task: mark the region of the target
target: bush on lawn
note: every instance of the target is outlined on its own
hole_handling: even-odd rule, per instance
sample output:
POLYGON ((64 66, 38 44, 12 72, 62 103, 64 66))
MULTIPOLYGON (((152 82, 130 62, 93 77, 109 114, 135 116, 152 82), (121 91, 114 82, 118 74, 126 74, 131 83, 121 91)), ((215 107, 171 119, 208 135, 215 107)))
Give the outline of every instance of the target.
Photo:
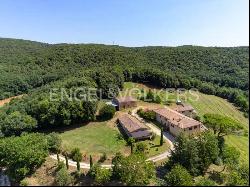
POLYGON ((71 152, 71 156, 72 160, 78 162, 82 161, 82 153, 81 153, 79 148, 74 148, 71 152))
POLYGON ((100 109, 99 114, 99 119, 105 120, 109 120, 109 119, 113 118, 114 115, 116 111, 115 107, 110 105, 106 105, 100 109))

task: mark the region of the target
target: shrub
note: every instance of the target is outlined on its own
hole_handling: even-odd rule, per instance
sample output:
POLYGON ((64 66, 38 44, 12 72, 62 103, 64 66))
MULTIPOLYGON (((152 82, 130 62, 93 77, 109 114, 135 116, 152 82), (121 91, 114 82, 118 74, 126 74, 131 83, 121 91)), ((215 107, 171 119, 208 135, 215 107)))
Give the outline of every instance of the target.
POLYGON ((140 142, 136 144, 136 148, 135 152, 140 153, 147 153, 148 149, 148 148, 147 144, 143 142, 140 142))
POLYGON ((99 160, 99 162, 104 162, 107 158, 107 157, 106 153, 103 153, 99 160))
POLYGON ((94 164, 90 171, 90 176, 94 179, 97 184, 104 184, 108 182, 108 180, 109 182, 112 174, 110 169, 102 168, 101 167, 99 164, 95 164, 95 166, 94 164))
POLYGON ((20 186, 28 186, 29 184, 27 180, 23 179, 20 183, 20 186))
POLYGON ((60 137, 57 133, 53 132, 54 133, 49 133, 51 134, 47 135, 47 139, 49 147, 49 150, 54 153, 58 153, 61 149, 61 145, 62 141, 60 137))
POLYGON ((156 115, 154 111, 149 111, 151 110, 146 111, 146 110, 139 109, 137 112, 139 116, 146 120, 151 121, 155 120, 156 115))
POLYGON ((108 120, 112 118, 113 118, 114 115, 116 111, 115 107, 110 105, 106 105, 100 109, 99 114, 99 118, 103 120, 108 120))
POLYGON ((74 148, 71 152, 71 158, 74 159, 72 160, 77 162, 78 160, 80 162, 82 159, 82 155, 79 148, 74 148))
POLYGON ((72 179, 67 170, 64 164, 64 167, 60 168, 61 169, 57 171, 55 179, 57 185, 62 186, 66 186, 70 184, 71 184, 72 180, 72 179))

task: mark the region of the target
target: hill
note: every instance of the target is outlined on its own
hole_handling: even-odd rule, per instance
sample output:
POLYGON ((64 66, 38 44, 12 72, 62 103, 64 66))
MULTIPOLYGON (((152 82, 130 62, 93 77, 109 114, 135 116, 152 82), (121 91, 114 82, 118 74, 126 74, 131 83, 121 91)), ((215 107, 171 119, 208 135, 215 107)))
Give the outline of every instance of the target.
POLYGON ((122 67, 124 71, 133 71, 137 72, 142 69, 149 69, 162 70, 174 79, 177 79, 176 84, 181 84, 181 79, 202 81, 221 86, 241 89, 246 91, 249 87, 248 79, 249 69, 249 47, 237 47, 229 48, 189 46, 171 47, 139 47, 134 48, 115 46, 88 44, 56 44, 54 45, 42 43, 23 40, 0 38, 0 65, 1 69, 0 82, 1 97, 11 96, 19 94, 35 87, 41 86, 55 80, 59 79, 68 74, 75 73, 87 68, 109 66, 122 67))
MULTIPOLYGON (((249 47, 220 48, 216 47, 184 46, 178 47, 137 47, 133 48, 127 47, 90 44, 48 44, 24 40, 8 39, 0 38, 0 99, 9 98, 9 97, 28 93, 28 95, 19 100, 11 102, 8 106, 2 108, 3 123, 11 121, 8 119, 21 115, 25 119, 31 117, 35 119, 33 126, 41 128, 68 125, 78 122, 85 122, 90 121, 95 118, 96 102, 88 101, 83 101, 82 103, 61 101, 51 102, 49 91, 53 88, 64 88, 69 91, 72 89, 77 90, 78 87, 94 88, 98 90, 97 95, 98 99, 108 98, 119 93, 119 89, 123 88, 125 81, 148 83, 155 86, 163 88, 197 88, 200 92, 221 97, 227 99, 248 115, 249 105, 248 99, 249 47), (18 111, 18 114, 12 114, 18 111)), ((21 133, 20 129, 16 131, 12 129, 17 124, 12 124, 5 128, 5 134, 21 133)))

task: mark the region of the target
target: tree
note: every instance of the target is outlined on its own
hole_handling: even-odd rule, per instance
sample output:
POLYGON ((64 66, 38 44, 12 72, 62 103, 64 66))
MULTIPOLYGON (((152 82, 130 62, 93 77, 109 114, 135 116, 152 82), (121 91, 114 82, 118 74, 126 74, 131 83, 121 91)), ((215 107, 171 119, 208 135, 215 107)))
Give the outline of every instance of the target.
POLYGON ((226 166, 230 168, 232 168, 237 167, 239 163, 240 153, 235 147, 230 146, 226 145, 223 149, 222 154, 222 160, 224 164, 224 167, 223 172, 226 167, 226 166))
POLYGON ((177 164, 179 164, 186 168, 191 174, 196 176, 202 174, 204 174, 210 165, 215 162, 218 157, 219 154, 218 143, 217 139, 212 132, 208 131, 203 133, 202 133, 197 137, 190 136, 190 137, 183 135, 185 134, 180 134, 177 138, 175 143, 174 144, 174 149, 171 154, 169 161, 167 164, 170 168, 177 164))
POLYGON ((181 134, 176 138, 176 140, 174 144, 174 149, 175 150, 171 151, 171 156, 169 157, 169 161, 167 164, 171 169, 174 165, 179 164, 186 168, 192 175, 197 175, 201 173, 201 171, 199 171, 200 162, 198 146, 197 147, 196 140, 193 138, 185 136, 187 135, 181 134))
POLYGON ((243 179, 242 178, 238 172, 236 171, 231 171, 228 176, 228 180, 226 184, 228 186, 244 186, 249 184, 248 180, 250 179, 245 180, 243 179))
POLYGON ((205 114, 204 117, 204 121, 205 125, 213 130, 214 134, 215 134, 219 137, 222 136, 222 137, 226 135, 231 134, 238 132, 238 131, 243 129, 243 125, 240 123, 236 121, 229 117, 220 115, 221 114, 205 114))
POLYGON ((147 94, 146 98, 149 102, 153 102, 154 100, 154 95, 151 89, 150 88, 147 94))
POLYGON ((47 138, 49 146, 49 150, 54 153, 59 153, 61 149, 61 147, 62 141, 60 137, 57 133, 53 132, 49 134, 48 133, 47 138))
POLYGON ((160 104, 161 103, 161 99, 159 95, 156 95, 155 100, 154 102, 160 104))
POLYGON ((57 185, 62 186, 66 186, 71 184, 72 180, 72 179, 67 170, 64 164, 63 163, 63 167, 60 167, 56 173, 55 180, 57 185))
POLYGON ((166 174, 165 178, 167 185, 172 186, 193 186, 192 177, 186 169, 180 165, 175 165, 171 170, 170 172, 166 174))
POLYGON ((231 134, 233 134, 243 129, 243 125, 237 121, 229 117, 220 115, 221 114, 205 114, 204 117, 204 122, 206 126, 212 129, 215 135, 217 135, 218 143, 219 143, 220 155, 221 156, 225 144, 224 143, 224 136, 231 134))
POLYGON ((57 155, 57 160, 59 164, 60 160, 59 153, 55 154, 57 155))
POLYGON ((77 162, 78 160, 80 162, 82 159, 82 155, 79 148, 74 148, 73 150, 72 148, 71 154, 71 158, 74 159, 72 160, 77 162))
POLYGON ((135 143, 135 139, 131 137, 128 138, 128 143, 131 147, 131 153, 133 153, 133 147, 134 145, 133 144, 135 143))
POLYGON ((22 180, 26 175, 31 174, 34 170, 42 165, 48 155, 48 144, 46 138, 43 134, 35 133, 31 133, 29 134, 23 134, 19 137, 15 137, 1 138, 0 141, 0 164, 2 167, 6 167, 9 176, 16 181, 22 180))
POLYGON ((107 120, 112 119, 116 111, 115 107, 110 105, 106 105, 100 109, 99 114, 100 119, 107 120))
POLYGON ((160 142, 160 146, 162 146, 164 141, 163 136, 163 128, 161 126, 161 133, 160 142))
POLYGON ((196 140, 197 140, 197 144, 199 152, 198 154, 200 159, 200 162, 199 167, 203 175, 206 172, 210 165, 216 161, 219 155, 218 141, 215 135, 210 131, 206 131, 202 133, 201 133, 196 140))
POLYGON ((151 179, 155 177, 155 169, 154 164, 150 161, 146 161, 146 159, 144 155, 135 153, 127 157, 125 157, 119 154, 114 157, 112 161, 113 166, 112 167, 113 171, 113 175, 119 180, 123 182, 127 185, 141 185, 143 186, 149 184, 150 180, 151 179))
POLYGON ((90 157, 90 170, 93 166, 93 162, 91 154, 90 157))
POLYGON ((104 168, 100 168, 102 167, 98 164, 94 164, 92 168, 90 170, 90 176, 94 179, 97 184, 104 184, 110 181, 111 176, 112 174, 110 169, 104 168))
POLYGON ((77 171, 80 172, 80 161, 79 160, 75 161, 77 162, 77 171))
POLYGON ((67 153, 65 156, 66 168, 69 169, 68 158, 67 153))
POLYGON ((13 112, 8 115, 1 115, 0 118, 0 130, 4 135, 5 136, 19 135, 23 132, 30 132, 36 128, 37 128, 37 121, 29 115, 20 113, 19 111, 14 111, 16 112, 13 112))

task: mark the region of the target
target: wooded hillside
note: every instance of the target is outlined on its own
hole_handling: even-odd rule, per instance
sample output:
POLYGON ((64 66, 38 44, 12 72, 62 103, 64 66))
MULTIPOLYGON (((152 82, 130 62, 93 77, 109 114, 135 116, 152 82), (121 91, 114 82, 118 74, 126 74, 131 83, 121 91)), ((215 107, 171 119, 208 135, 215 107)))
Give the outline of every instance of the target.
POLYGON ((121 87, 124 80, 128 81, 147 82, 163 87, 180 87, 189 88, 194 87, 205 93, 216 95, 225 98, 234 103, 245 111, 248 112, 249 68, 249 47, 233 47, 228 48, 216 47, 183 46, 177 47, 138 47, 134 48, 117 46, 113 46, 90 44, 48 44, 23 40, 0 38, 0 99, 29 92, 35 88, 43 86, 56 81, 61 83, 67 79, 78 79, 76 77, 81 77, 90 78, 102 88, 108 87, 111 81, 114 87, 121 87), (107 72, 114 74, 113 76, 107 75, 107 72), (118 74, 121 80, 116 80, 118 74))

